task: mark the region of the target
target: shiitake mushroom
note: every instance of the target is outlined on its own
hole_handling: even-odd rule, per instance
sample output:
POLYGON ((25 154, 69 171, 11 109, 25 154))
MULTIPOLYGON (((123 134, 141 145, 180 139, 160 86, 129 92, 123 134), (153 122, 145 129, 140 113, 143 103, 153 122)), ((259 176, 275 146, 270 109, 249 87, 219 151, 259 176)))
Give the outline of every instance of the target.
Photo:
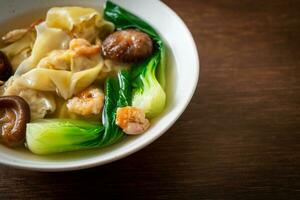
POLYGON ((26 132, 26 124, 31 121, 30 120, 30 109, 28 103, 22 98, 18 96, 4 96, 0 97, 0 129, 1 133, 0 138, 0 142, 8 146, 12 147, 16 146, 20 144, 24 141, 26 132))
POLYGON ((13 73, 11 64, 9 60, 6 55, 2 52, 0 50, 0 81, 5 81, 9 79, 12 74, 13 73))
POLYGON ((125 30, 117 31, 111 34, 103 41, 102 48, 102 52, 105 57, 114 60, 124 62, 133 62, 141 60, 151 55, 153 51, 153 43, 149 35, 143 32, 133 29, 127 29, 125 30))

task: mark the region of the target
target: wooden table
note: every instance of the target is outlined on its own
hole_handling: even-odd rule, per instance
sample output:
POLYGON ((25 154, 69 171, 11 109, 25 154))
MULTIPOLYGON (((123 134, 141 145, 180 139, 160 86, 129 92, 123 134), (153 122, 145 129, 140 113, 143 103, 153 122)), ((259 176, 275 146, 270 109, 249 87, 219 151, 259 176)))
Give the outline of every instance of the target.
POLYGON ((201 65, 200 81, 192 102, 176 124, 158 140, 143 150, 117 162, 91 169, 72 172, 54 173, 43 173, 13 169, 5 166, 0 166, 0 199, 89 199, 94 195, 104 199, 104 195, 116 199, 185 199, 189 200, 202 199, 300 199, 300 27, 300 1, 291 0, 164 0, 172 8, 184 19, 194 36, 200 53, 201 65))

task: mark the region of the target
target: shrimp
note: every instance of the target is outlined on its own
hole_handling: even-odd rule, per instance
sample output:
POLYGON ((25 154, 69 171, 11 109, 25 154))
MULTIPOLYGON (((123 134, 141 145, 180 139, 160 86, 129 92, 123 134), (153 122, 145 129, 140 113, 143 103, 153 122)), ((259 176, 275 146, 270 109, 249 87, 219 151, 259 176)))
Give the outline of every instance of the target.
POLYGON ((82 55, 86 56, 93 55, 99 53, 100 53, 101 47, 100 41, 98 40, 95 45, 91 45, 89 41, 86 40, 81 38, 76 38, 78 39, 72 39, 70 42, 69 46, 70 50, 72 50, 78 55, 82 55))
POLYGON ((95 114, 99 114, 100 113, 103 106, 104 100, 104 95, 103 91, 97 88, 91 87, 89 87, 81 92, 71 99, 68 100, 67 105, 68 111, 74 113, 86 116, 87 115, 95 114))
POLYGON ((145 113, 140 109, 133 107, 128 106, 126 107, 120 107, 117 109, 116 118, 116 123, 119 127, 123 129, 123 130, 126 134, 133 135, 140 134, 144 132, 149 128, 150 124, 149 120, 145 117, 145 113))

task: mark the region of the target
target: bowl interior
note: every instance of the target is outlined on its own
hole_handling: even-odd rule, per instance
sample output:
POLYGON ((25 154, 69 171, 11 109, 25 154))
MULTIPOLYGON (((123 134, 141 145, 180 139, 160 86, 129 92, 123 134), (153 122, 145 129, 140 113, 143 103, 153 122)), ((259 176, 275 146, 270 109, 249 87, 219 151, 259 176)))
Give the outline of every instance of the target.
MULTIPOLYGON (((10 149, 0 144, 0 163, 6 164, 21 168, 49 171, 71 170, 89 167, 106 163, 120 158, 130 154, 140 149, 153 141, 166 131, 176 120, 183 111, 189 102, 194 92, 198 78, 198 54, 193 40, 189 32, 183 23, 169 8, 159 1, 145 1, 117 0, 116 3, 134 13, 149 23, 161 34, 168 48, 167 85, 166 89, 167 95, 167 104, 166 108, 162 114, 151 122, 151 128, 143 135, 126 137, 120 142, 107 148, 65 153, 46 156, 41 156, 35 155, 24 148, 14 149, 10 149), (154 8, 149 11, 149 7, 154 8)), ((48 9, 54 6, 79 6, 92 7, 100 11, 104 2, 100 0, 95 1, 69 0, 44 0, 40 1, 28 0, 26 2, 21 0, 5 0, 0 9, 0 18, 1 34, 13 29, 25 27, 33 21, 45 16, 48 9)))

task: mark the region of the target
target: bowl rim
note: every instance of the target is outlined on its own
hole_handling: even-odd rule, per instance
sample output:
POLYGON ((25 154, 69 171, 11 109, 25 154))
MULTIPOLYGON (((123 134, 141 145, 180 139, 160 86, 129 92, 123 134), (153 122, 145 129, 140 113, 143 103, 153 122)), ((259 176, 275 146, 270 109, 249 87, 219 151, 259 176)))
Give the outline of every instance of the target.
POLYGON ((196 44, 192 34, 182 19, 182 18, 177 15, 171 8, 161 1, 157 1, 162 7, 174 17, 181 25, 184 30, 188 35, 187 39, 192 48, 191 51, 194 56, 195 60, 195 80, 191 88, 189 95, 181 108, 177 114, 177 116, 173 118, 171 122, 151 138, 147 140, 145 140, 141 143, 134 145, 130 146, 123 151, 113 156, 108 157, 103 159, 95 158, 93 160, 89 160, 83 163, 75 163, 64 166, 52 166, 50 167, 46 165, 44 166, 38 166, 28 163, 19 163, 12 160, 6 160, 0 159, 1 164, 15 168, 36 171, 54 172, 65 171, 70 171, 84 169, 102 165, 115 161, 128 156, 138 151, 147 146, 153 142, 167 131, 175 123, 185 110, 190 102, 196 90, 199 81, 200 63, 199 56, 196 44))

